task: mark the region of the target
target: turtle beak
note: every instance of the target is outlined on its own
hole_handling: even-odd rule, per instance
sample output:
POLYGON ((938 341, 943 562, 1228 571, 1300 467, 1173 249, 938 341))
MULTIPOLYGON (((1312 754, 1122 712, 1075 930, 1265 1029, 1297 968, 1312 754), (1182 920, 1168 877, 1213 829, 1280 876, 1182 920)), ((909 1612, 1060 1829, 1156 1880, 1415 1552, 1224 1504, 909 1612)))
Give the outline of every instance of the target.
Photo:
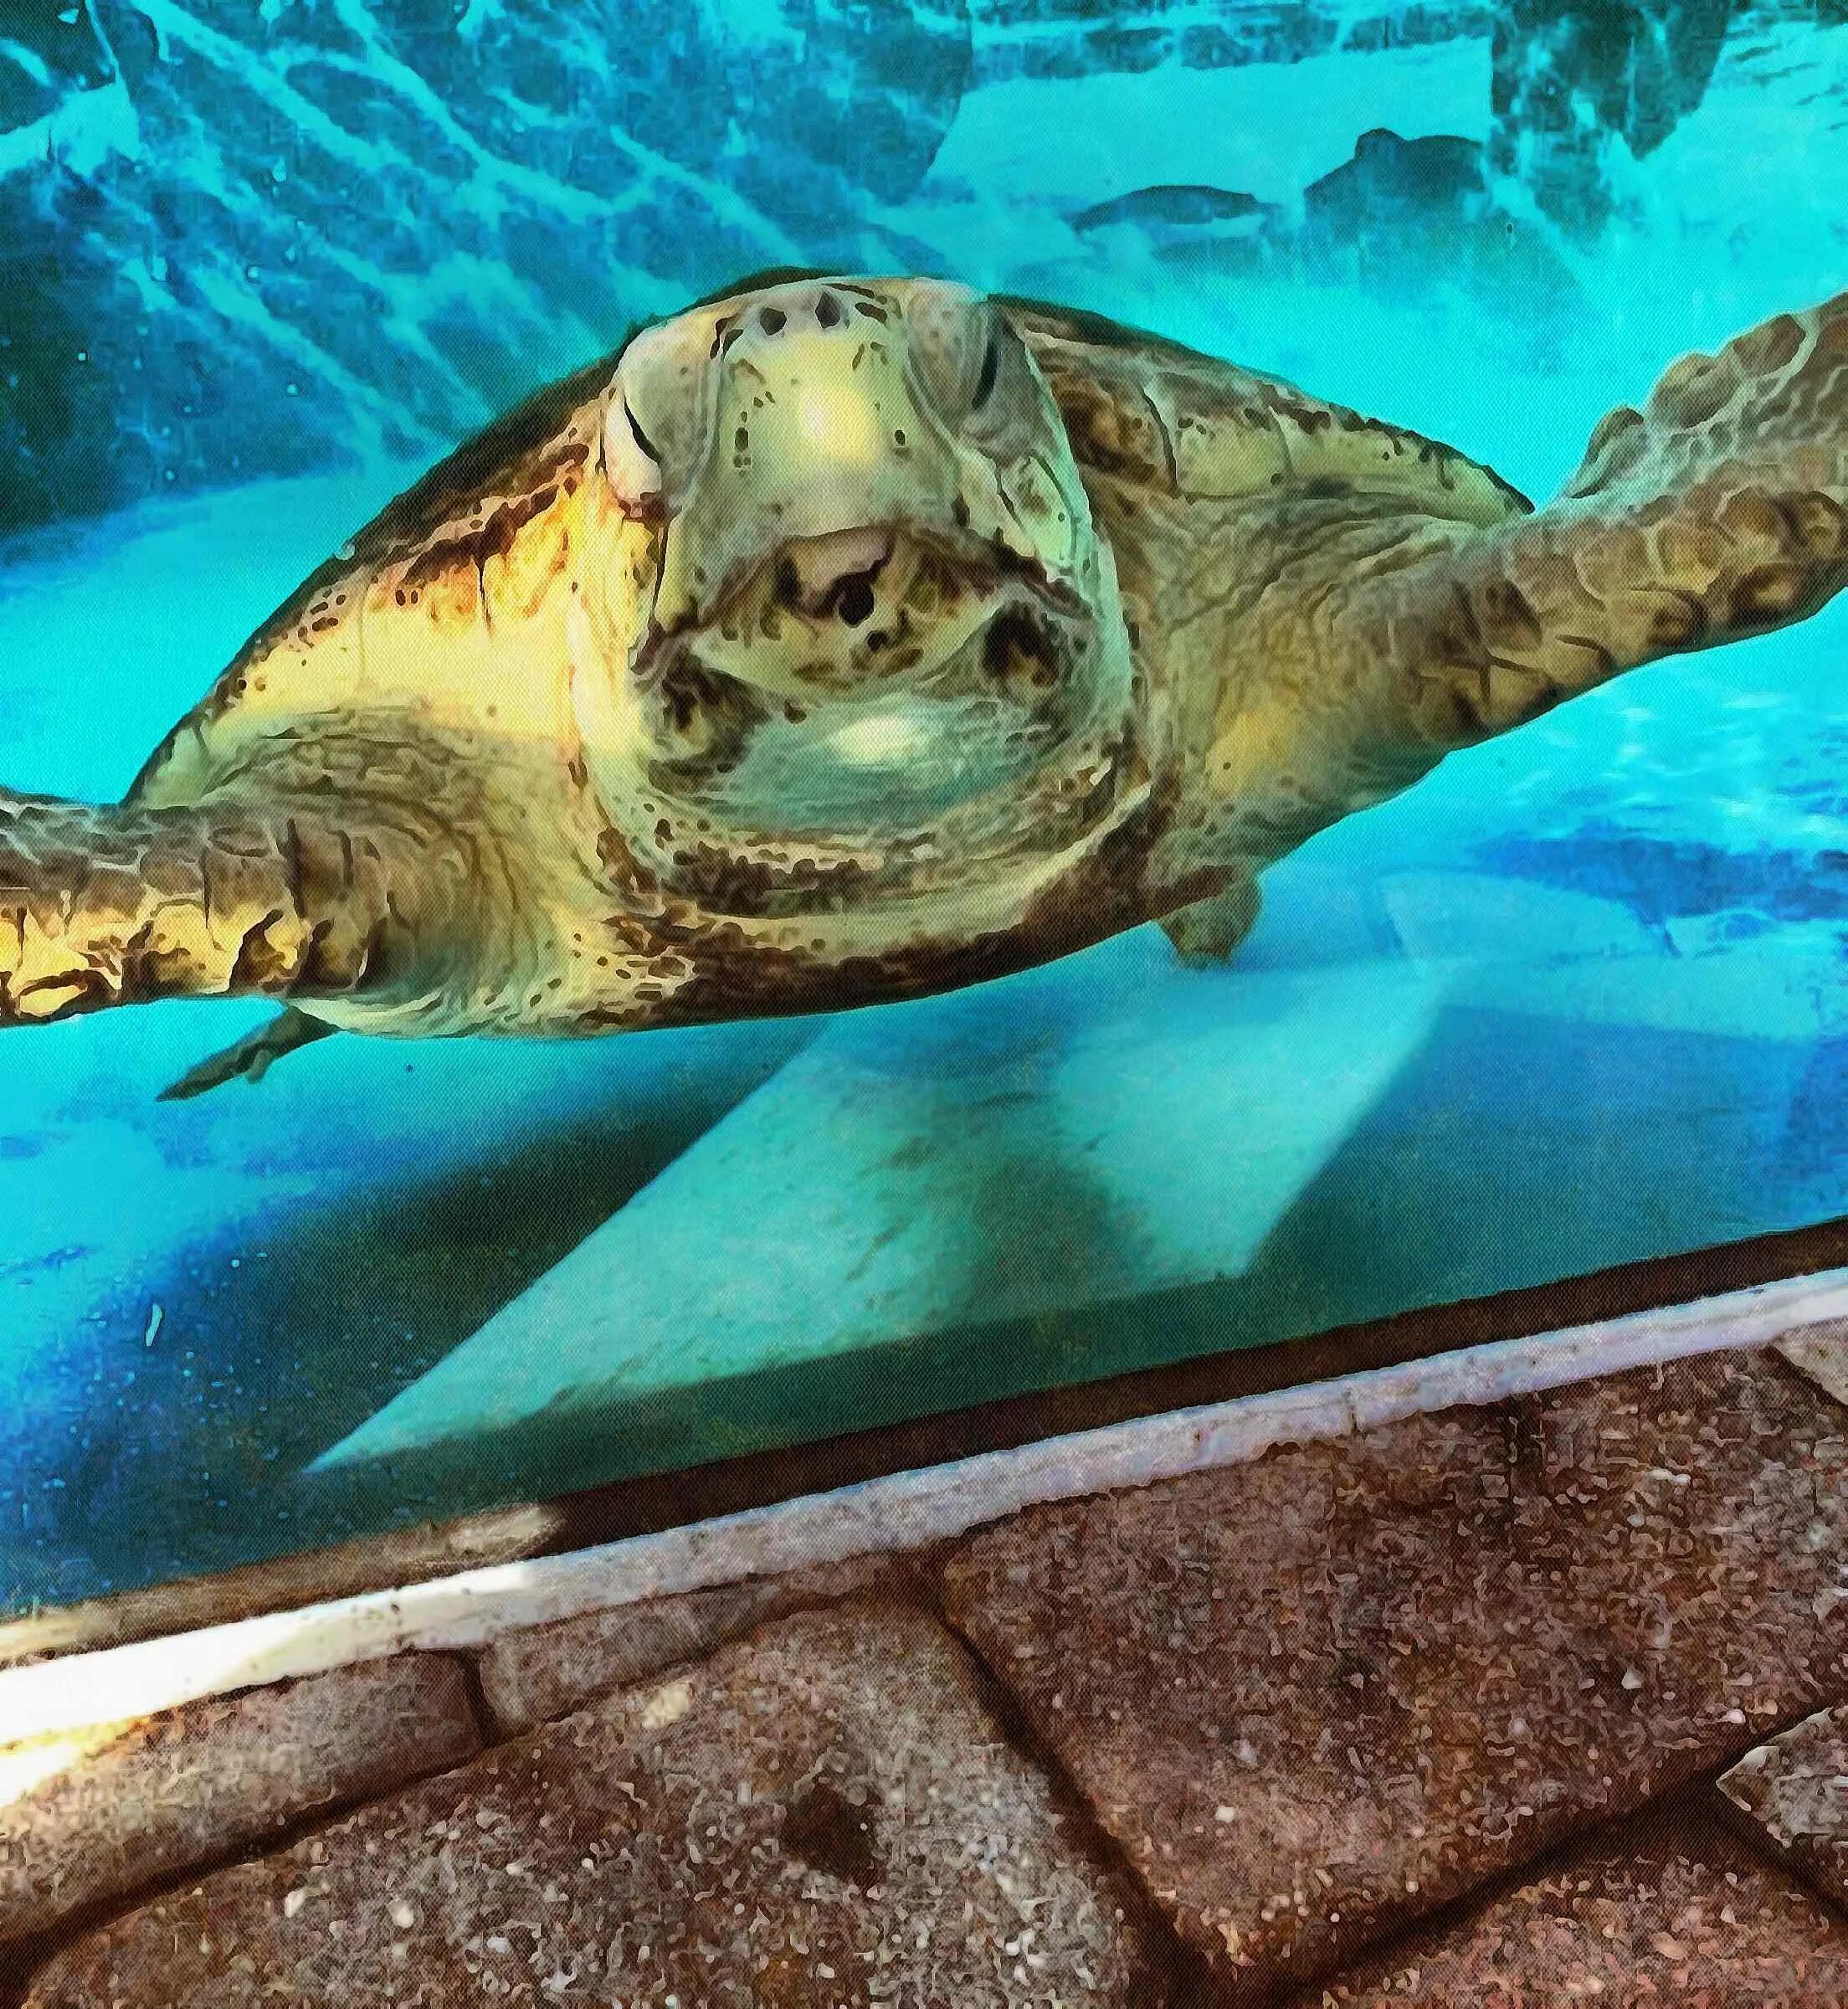
POLYGON ((790 589, 788 596, 799 610, 812 616, 835 614, 851 627, 865 620, 872 610, 877 580, 893 555, 896 537, 891 528, 868 527, 793 541, 783 547, 778 561, 790 589))

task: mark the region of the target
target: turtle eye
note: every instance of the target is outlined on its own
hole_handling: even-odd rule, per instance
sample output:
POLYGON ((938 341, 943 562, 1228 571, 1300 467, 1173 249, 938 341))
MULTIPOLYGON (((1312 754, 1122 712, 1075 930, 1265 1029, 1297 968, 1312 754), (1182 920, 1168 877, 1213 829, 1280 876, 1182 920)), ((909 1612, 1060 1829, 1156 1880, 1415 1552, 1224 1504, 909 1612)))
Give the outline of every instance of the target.
POLYGON ((980 412, 993 393, 998 373, 1000 354, 998 330, 990 327, 978 375, 971 400, 971 411, 980 412))
POLYGON ((619 501, 632 510, 639 510, 660 497, 664 482, 659 451, 642 426, 626 393, 619 391, 608 409, 603 428, 603 460, 619 501))
POLYGON ((916 367, 936 410, 950 426, 968 419, 991 421, 995 408, 1007 406, 1013 366, 1005 345, 1012 339, 1010 329, 996 306, 966 288, 943 282, 917 282, 904 308, 905 321, 916 367))
POLYGON ((660 458, 659 450, 647 435, 625 397, 623 408, 624 414, 635 442, 644 455, 659 465, 660 458))
POLYGON ((1004 318, 991 307, 985 317, 987 325, 980 331, 980 349, 972 349, 973 381, 965 377, 965 414, 976 432, 985 439, 999 434, 1018 418, 1021 409, 1022 373, 1014 352, 1019 348, 1019 340, 1004 318))

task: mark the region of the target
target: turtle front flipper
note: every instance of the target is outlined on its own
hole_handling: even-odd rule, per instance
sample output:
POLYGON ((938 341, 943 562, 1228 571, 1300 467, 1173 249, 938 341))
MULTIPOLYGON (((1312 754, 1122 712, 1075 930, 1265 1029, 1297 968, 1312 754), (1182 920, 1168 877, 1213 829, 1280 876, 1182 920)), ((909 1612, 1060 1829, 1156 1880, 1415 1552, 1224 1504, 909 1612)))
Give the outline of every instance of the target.
POLYGON ((1439 751, 1472 743, 1519 724, 1619 673, 1665 656, 1753 636, 1808 618, 1848 583, 1848 293, 1820 307, 1774 318, 1709 356, 1687 356, 1668 369, 1642 408, 1618 408, 1596 428, 1580 470, 1557 499, 1536 515, 1474 533, 1447 530, 1436 549, 1401 569, 1382 572, 1345 600, 1332 638, 1358 684, 1369 686, 1383 739, 1417 742, 1439 751))
POLYGON ((165 998, 262 994, 283 999, 418 994, 434 943, 448 933, 456 883, 444 863, 449 848, 408 814, 352 834, 310 809, 215 801, 189 808, 105 807, 0 794, 0 1027, 49 1022, 116 1005, 165 998))
POLYGON ((227 1048, 202 1061, 160 1092, 158 1101, 189 1100, 237 1079, 254 1084, 261 1081, 277 1060, 333 1034, 338 1028, 291 1005, 227 1048))

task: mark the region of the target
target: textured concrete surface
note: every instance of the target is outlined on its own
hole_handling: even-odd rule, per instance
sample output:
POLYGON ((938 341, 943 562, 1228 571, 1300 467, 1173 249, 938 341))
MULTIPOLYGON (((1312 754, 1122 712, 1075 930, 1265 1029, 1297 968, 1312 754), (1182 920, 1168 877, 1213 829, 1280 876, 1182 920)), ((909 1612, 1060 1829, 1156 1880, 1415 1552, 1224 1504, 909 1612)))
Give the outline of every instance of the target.
POLYGON ((1839 1904, 1848 1908, 1848 1707, 1819 1713, 1748 1754, 1720 1780, 1720 1790, 1804 1878, 1839 1904))
POLYGON ((292 1848, 162 1900, 56 1956, 31 1988, 29 2009, 246 2009, 256 2003, 420 2006, 565 2002, 707 2009, 820 2009, 846 2004, 1081 2005, 1116 2009, 1182 2000, 1150 1970, 1129 1910, 1137 1900, 1081 1852, 1040 1775, 1010 1750, 984 1706, 968 1657, 934 1621, 897 1607, 866 1604, 792 1617, 654 1688, 631 1691, 351 1817, 292 1848))
POLYGON ((336 1806, 375 1798, 414 1778, 462 1762, 480 1745, 462 1665, 444 1657, 415 1656, 371 1663, 69 1737, 0 1747, 0 1941, 43 1929, 70 1914, 198 1866, 270 1847, 288 1827, 336 1806))
POLYGON ((564 1716, 598 1696, 644 1680, 679 1662, 701 1657, 759 1623, 849 1595, 877 1593, 901 1595, 915 1584, 923 1565, 904 1557, 865 1557, 825 1566, 636 1603, 504 1635, 482 1652, 476 1660, 482 1692, 500 1734, 510 1737, 564 1716))
POLYGON ((1790 1879, 1714 1832, 1687 1827, 1671 1833, 1618 1834, 1548 1868, 1548 1873, 1503 1893, 1436 1934, 1419 1934, 1394 1948, 1390 1960, 1304 1996, 1303 2009, 1543 2009, 1593 2002, 1600 2009, 1828 2009, 1848 2001, 1848 1922, 1830 1914, 1790 1879))
POLYGON ((1589 1821, 1624 1811, 1749 1747, 1756 1733, 1848 1691, 1848 1631, 1838 1608, 1848 1573, 1848 1421, 1840 1407, 1768 1359, 1720 1355, 1508 1403, 1412 1420, 1349 1441, 1285 1449, 1251 1466, 1029 1513, 975 1538, 949 1565, 948 1606, 1183 1932, 1214 1961, 1236 1999, 1260 1999, 1278 1976, 1316 1977, 1408 1915, 1426 1912, 1589 1821))

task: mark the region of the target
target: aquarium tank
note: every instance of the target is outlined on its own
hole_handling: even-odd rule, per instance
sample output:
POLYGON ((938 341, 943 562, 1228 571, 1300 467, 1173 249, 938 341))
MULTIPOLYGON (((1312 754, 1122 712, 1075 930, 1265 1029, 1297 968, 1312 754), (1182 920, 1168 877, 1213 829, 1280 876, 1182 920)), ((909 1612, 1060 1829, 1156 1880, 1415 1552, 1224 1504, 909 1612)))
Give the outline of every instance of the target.
MULTIPOLYGON (((901 1003, 583 1039, 331 1037, 190 1099, 161 1092, 272 1015, 260 999, 170 1001, 0 1035, 0 1608, 16 1611, 197 1575, 507 1502, 534 1500, 1822 1222, 1848 1210, 1848 600, 1791 629, 1638 670, 1465 752, 1386 804, 1337 822, 1266 872, 1257 923, 1227 962, 1185 957, 1152 925, 1019 973, 901 1003)), ((767 269, 929 276, 1092 311, 1452 444, 1533 498, 1557 491, 1604 413, 1643 396, 1672 360, 1848 285, 1848 7, 1826 0, 83 0, 0 4, 0 784, 109 804, 278 603, 427 467, 521 399, 619 348, 630 331, 767 269)))

